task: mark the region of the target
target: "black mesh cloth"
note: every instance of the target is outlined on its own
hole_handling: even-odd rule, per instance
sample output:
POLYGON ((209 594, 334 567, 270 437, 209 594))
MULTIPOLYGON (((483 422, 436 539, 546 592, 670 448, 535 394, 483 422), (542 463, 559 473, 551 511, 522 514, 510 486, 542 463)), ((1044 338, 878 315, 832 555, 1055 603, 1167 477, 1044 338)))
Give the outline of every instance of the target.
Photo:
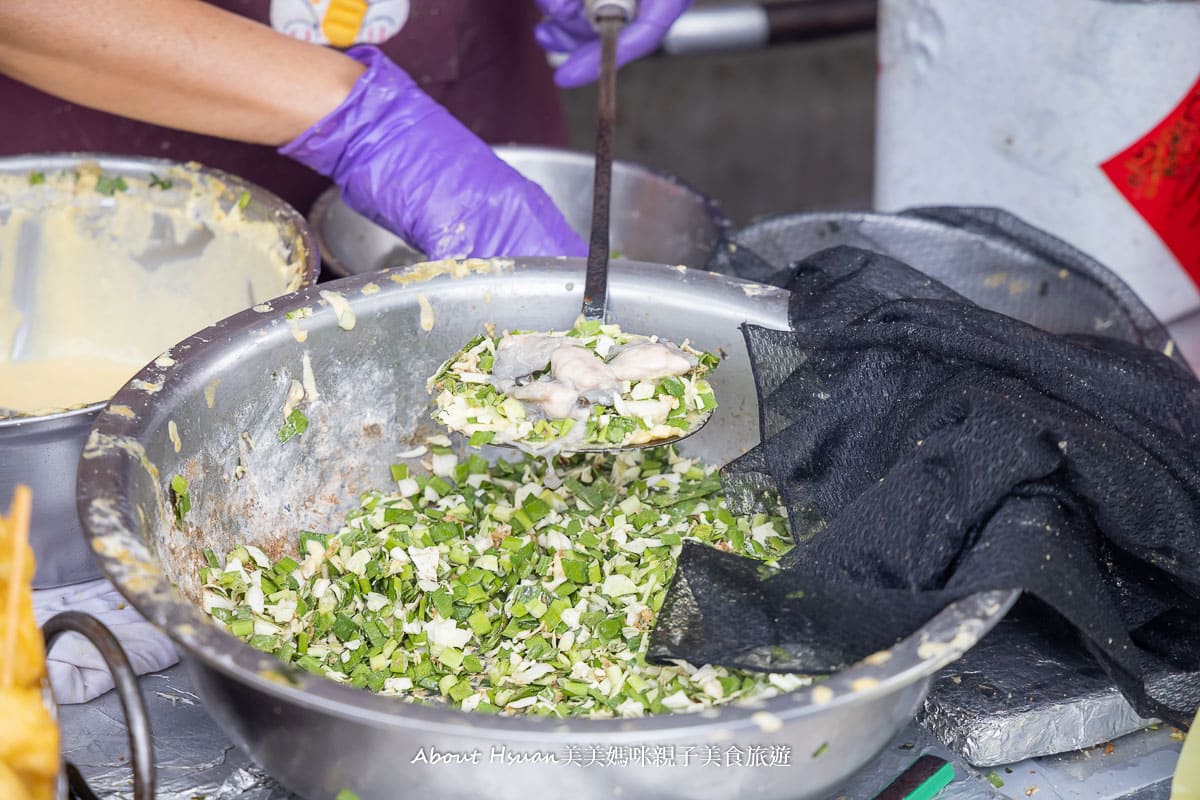
POLYGON ((813 255, 791 271, 790 332, 744 327, 760 400, 762 444, 722 470, 729 501, 744 512, 769 491, 786 507, 797 544, 774 574, 764 574, 758 562, 696 545, 686 545, 651 641, 650 656, 778 671, 827 672, 847 665, 908 635, 955 599, 983 590, 1021 588, 1067 620, 1139 713, 1186 725, 1200 701, 1200 385, 1184 367, 1155 351, 1113 339, 1055 335, 975 305, 894 258, 842 246, 813 255))

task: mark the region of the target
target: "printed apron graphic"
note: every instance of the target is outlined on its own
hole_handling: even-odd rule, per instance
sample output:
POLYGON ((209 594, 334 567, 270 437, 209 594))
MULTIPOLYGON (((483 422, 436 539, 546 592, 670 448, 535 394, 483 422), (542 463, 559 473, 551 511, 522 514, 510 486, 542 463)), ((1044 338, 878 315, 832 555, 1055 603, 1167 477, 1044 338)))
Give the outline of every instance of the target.
POLYGON ((410 0, 271 0, 270 21, 273 28, 301 40, 343 48, 362 43, 379 44, 393 37, 405 26, 410 12, 410 0))

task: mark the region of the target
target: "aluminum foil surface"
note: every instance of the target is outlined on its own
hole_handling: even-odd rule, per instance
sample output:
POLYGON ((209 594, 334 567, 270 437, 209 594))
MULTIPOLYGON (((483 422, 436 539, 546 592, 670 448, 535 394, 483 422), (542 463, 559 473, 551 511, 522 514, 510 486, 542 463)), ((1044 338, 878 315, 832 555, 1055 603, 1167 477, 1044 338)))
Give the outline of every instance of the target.
MULTIPOLYGON (((140 682, 151 721, 157 769, 157 800, 298 800, 252 763, 226 736, 203 708, 182 666, 178 665, 162 673, 143 676, 140 682)), ((106 800, 127 800, 132 797, 132 776, 128 762, 129 747, 123 712, 115 692, 110 692, 88 703, 60 706, 64 760, 76 764, 97 796, 106 800)))
POLYGON ((921 723, 968 763, 980 767, 1006 764, 1034 757, 1067 752, 1101 744, 1155 723, 1136 714, 1098 664, 1068 634, 1058 635, 1045 619, 1036 627, 1029 617, 1041 610, 1021 602, 991 633, 960 659, 937 675, 920 718, 921 723))

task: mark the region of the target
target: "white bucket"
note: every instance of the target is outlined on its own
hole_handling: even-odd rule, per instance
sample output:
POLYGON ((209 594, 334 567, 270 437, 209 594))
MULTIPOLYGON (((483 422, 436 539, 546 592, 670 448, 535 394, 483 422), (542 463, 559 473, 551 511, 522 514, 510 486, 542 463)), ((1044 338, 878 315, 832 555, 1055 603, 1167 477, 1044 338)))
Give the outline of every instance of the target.
POLYGON ((1075 245, 1118 273, 1162 320, 1170 323, 1200 306, 1200 23, 1200 2, 1114 2, 1110 0, 882 0, 880 10, 878 120, 875 204, 882 211, 937 204, 997 206, 1007 210, 1075 245), (1151 164, 1154 186, 1139 185, 1130 174, 1131 145, 1149 142, 1171 147, 1173 161, 1151 164), (1174 113, 1175 126, 1167 132, 1159 125, 1174 113), (1101 167, 1108 161, 1113 179, 1101 167))

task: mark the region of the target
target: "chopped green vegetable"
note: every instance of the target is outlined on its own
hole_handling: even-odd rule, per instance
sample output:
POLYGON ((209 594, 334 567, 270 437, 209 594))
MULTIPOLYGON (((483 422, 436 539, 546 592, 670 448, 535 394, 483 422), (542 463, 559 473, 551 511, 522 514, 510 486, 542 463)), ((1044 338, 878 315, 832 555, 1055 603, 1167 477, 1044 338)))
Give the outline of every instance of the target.
POLYGON ((986 773, 985 778, 994 788, 1003 788, 1004 782, 994 770, 986 773))
POLYGON ((97 180, 96 187, 96 191, 100 194, 108 196, 112 196, 117 192, 124 192, 129 189, 123 177, 119 176, 112 177, 105 175, 100 175, 97 180))
POLYGON ((341 789, 335 797, 335 800, 360 800, 359 795, 348 789, 341 789))
POLYGON ((295 409, 287 416, 285 423, 278 433, 277 437, 280 443, 285 443, 295 436, 303 433, 309 428, 309 420, 300 409, 295 409))
POLYGON ((29 174, 29 185, 33 186, 45 183, 45 174, 40 171, 35 171, 29 174))
POLYGON ((191 510, 191 502, 189 490, 189 481, 177 474, 172 477, 170 484, 177 524, 182 527, 185 515, 191 510))
POLYGON ((249 191, 243 191, 239 197, 236 206, 238 210, 244 210, 249 204, 252 198, 249 191))
POLYGON ((650 629, 664 599, 684 540, 732 549, 735 533, 744 546, 735 550, 774 563, 792 545, 784 518, 763 514, 736 516, 726 510, 715 471, 666 448, 557 459, 552 480, 544 458, 485 463, 476 471, 459 470, 458 457, 435 444, 426 466, 440 474, 414 474, 393 468, 398 487, 364 492, 340 529, 331 536, 302 531, 298 554, 270 562, 257 547, 234 547, 220 565, 207 557, 202 567, 205 609, 232 634, 302 669, 342 683, 416 701, 447 703, 464 710, 574 717, 635 717, 647 714, 693 711, 740 699, 771 696, 809 683, 807 677, 736 672, 716 666, 656 665, 645 662, 650 629), (678 497, 694 498, 689 503, 663 501, 678 497))
POLYGON ((468 444, 473 447, 481 446, 490 443, 495 437, 495 432, 491 431, 476 431, 470 435, 468 444))
POLYGON ((156 188, 164 190, 170 189, 173 185, 172 181, 168 179, 163 179, 151 171, 149 185, 152 188, 156 188))

